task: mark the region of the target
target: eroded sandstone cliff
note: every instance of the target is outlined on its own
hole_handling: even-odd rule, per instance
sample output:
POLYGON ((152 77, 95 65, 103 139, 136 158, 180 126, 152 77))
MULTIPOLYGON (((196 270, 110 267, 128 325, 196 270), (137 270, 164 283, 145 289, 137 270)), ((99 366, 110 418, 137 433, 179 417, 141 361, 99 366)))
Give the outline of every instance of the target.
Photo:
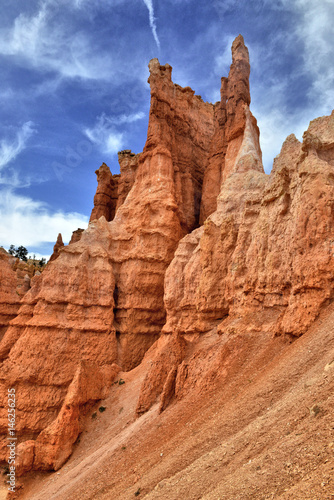
POLYGON ((11 320, 15 318, 20 307, 21 300, 25 294, 30 288, 31 279, 34 275, 35 269, 27 264, 9 254, 2 248, 0 248, 0 341, 6 331, 11 320))
MULTIPOLYGON (((238 156, 232 171, 222 184, 217 203, 217 210, 205 221, 204 225, 182 239, 165 276, 165 302, 167 317, 159 342, 164 345, 161 355, 158 349, 156 363, 146 377, 137 409, 140 414, 156 401, 157 387, 162 393, 162 384, 157 381, 161 370, 168 373, 176 368, 174 360, 164 365, 159 359, 168 346, 174 347, 171 333, 184 335, 192 343, 196 335, 215 330, 219 335, 249 334, 257 330, 260 334, 287 335, 294 338, 304 334, 317 317, 323 307, 331 303, 334 292, 332 275, 334 271, 333 247, 334 233, 333 215, 334 209, 333 155, 334 133, 334 112, 329 116, 314 120, 304 135, 302 144, 292 135, 287 138, 269 176, 258 171, 256 148, 247 148, 245 157, 238 156)), ((179 394, 191 369, 181 375, 184 368, 181 363, 174 377, 179 377, 179 394)), ((244 141, 250 137, 245 132, 244 141)))
MULTIPOLYGON (((32 469, 57 470, 66 461, 82 428, 84 416, 94 403, 106 395, 116 374, 134 369, 144 358, 145 374, 137 403, 137 415, 143 414, 158 400, 160 413, 175 399, 181 399, 197 387, 205 387, 222 372, 225 377, 239 367, 253 344, 242 339, 257 335, 267 339, 277 335, 294 338, 303 334, 333 297, 334 188, 333 173, 334 151, 333 114, 311 122, 302 144, 293 136, 287 138, 269 176, 263 172, 257 124, 249 109, 249 55, 240 35, 232 44, 232 63, 229 75, 221 80, 221 101, 215 104, 206 103, 188 87, 183 88, 173 83, 171 77, 172 68, 153 59, 150 63, 151 104, 147 140, 143 153, 136 155, 128 149, 119 153, 120 175, 113 176, 105 163, 97 170, 98 186, 88 230, 76 232, 70 245, 62 247, 56 259, 50 262, 25 296, 16 317, 12 319, 0 346, 1 371, 0 382, 3 395, 10 385, 17 390, 17 414, 21 473, 32 469), (212 345, 217 335, 222 340, 212 345)), ((6 410, 2 400, 1 431, 6 432, 6 410)), ((6 442, 2 440, 1 458, 6 459, 6 442)))

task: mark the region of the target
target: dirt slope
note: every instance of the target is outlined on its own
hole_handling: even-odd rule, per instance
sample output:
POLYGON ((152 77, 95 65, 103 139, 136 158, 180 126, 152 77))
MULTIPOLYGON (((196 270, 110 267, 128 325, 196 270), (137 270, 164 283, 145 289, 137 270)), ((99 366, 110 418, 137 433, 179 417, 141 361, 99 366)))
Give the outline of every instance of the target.
MULTIPOLYGON (((230 365, 229 377, 220 376, 210 385, 202 385, 187 398, 172 403, 162 414, 158 415, 158 403, 140 418, 135 419, 135 409, 141 384, 151 363, 150 352, 138 368, 117 377, 125 380, 124 384, 114 384, 110 397, 96 406, 96 418, 87 417, 87 427, 71 458, 59 472, 31 476, 21 493, 19 498, 33 500, 70 500, 109 499, 126 500, 135 498, 177 500, 181 498, 210 500, 263 499, 326 500, 334 497, 334 432, 333 401, 334 377, 334 304, 327 308, 304 336, 290 344, 268 332, 267 339, 257 333, 250 334, 243 350, 230 365), (97 409, 102 405, 107 408, 102 414, 97 409)), ((218 346, 226 341, 213 332, 201 341, 207 352, 210 344, 218 346)), ((237 337, 229 341, 238 343, 237 337)))

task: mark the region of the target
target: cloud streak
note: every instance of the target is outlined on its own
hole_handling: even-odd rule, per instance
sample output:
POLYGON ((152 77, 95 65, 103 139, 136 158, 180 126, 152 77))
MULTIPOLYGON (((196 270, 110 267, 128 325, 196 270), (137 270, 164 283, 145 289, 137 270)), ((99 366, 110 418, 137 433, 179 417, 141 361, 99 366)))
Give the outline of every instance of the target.
POLYGON ((15 59, 18 64, 24 66, 30 66, 39 70, 52 70, 67 78, 100 79, 106 79, 111 77, 110 64, 110 55, 106 54, 97 55, 91 40, 82 32, 73 32, 70 25, 63 23, 59 24, 54 17, 52 2, 44 1, 37 12, 33 14, 26 14, 22 13, 16 17, 12 27, 0 29, 0 55, 10 56, 15 59))
POLYGON ((300 17, 300 22, 296 29, 296 34, 302 42, 304 46, 303 60, 305 72, 312 77, 313 83, 311 90, 312 98, 317 100, 317 106, 321 105, 325 113, 329 112, 334 106, 334 72, 333 65, 327 62, 332 58, 334 51, 333 25, 334 13, 334 5, 332 1, 324 0, 319 0, 316 4, 310 0, 294 0, 294 7, 300 17))
POLYGON ((157 30, 155 21, 153 4, 153 0, 143 0, 149 12, 149 22, 152 32, 155 41, 158 48, 159 50, 160 48, 160 42, 157 34, 157 30))
POLYGON ((2 139, 0 142, 0 171, 3 169, 19 155, 25 148, 27 142, 30 138, 35 132, 33 121, 29 121, 24 123, 19 131, 17 131, 16 136, 14 140, 2 139))
POLYGON ((84 133, 89 140, 98 146, 103 153, 110 154, 114 154, 121 150, 124 144, 125 137, 123 133, 116 130, 116 126, 137 121, 143 119, 146 115, 142 112, 129 115, 121 115, 116 117, 108 116, 104 113, 97 117, 94 127, 84 129, 84 133))
POLYGON ((124 142, 124 137, 123 133, 118 132, 114 129, 113 124, 107 116, 103 112, 97 119, 97 120, 93 128, 85 128, 84 133, 89 140, 93 143, 98 146, 100 150, 104 153, 111 154, 117 153, 121 149, 124 142))

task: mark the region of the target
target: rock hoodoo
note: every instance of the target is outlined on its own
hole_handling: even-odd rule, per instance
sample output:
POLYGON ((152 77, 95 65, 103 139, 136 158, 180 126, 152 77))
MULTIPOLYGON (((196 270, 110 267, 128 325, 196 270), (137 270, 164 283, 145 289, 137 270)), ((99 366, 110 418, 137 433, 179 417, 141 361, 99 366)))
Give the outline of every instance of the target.
POLYGON ((64 245, 61 232, 59 233, 55 244, 53 250, 53 252, 49 260, 50 262, 55 260, 59 257, 60 249, 64 247, 64 245))
POLYGON ((262 161, 262 155, 259 143, 259 132, 254 118, 249 111, 250 98, 249 85, 249 79, 250 69, 248 49, 244 44, 243 38, 240 34, 234 41, 232 47, 232 63, 228 78, 222 76, 221 83, 221 101, 215 104, 215 129, 212 141, 209 160, 204 177, 200 218, 201 224, 212 213, 217 209, 217 200, 222 182, 234 171, 248 170, 247 157, 252 163, 252 168, 263 172, 262 161), (235 162, 238 157, 243 157, 242 161, 235 162))
MULTIPOLYGON (((142 415, 160 398, 159 411, 163 412, 174 399, 181 399, 205 378, 213 380, 221 370, 227 376, 229 368, 237 369, 249 346, 243 347, 241 338, 252 335, 265 336, 284 335, 291 339, 302 335, 314 321, 322 308, 333 300, 334 185, 332 172, 334 159, 334 114, 311 122, 302 144, 292 135, 287 138, 269 176, 263 170, 257 123, 250 110, 249 74, 250 70, 248 51, 240 34, 232 44, 232 63, 228 77, 223 77, 221 83, 221 101, 215 104, 205 102, 189 87, 183 88, 172 82, 172 68, 154 59, 149 63, 151 100, 147 139, 143 152, 137 155, 126 149, 119 153, 120 175, 113 175, 105 163, 96 171, 98 184, 88 230, 74 231, 70 245, 64 246, 59 235, 51 260, 18 305, 13 289, 14 273, 9 262, 0 255, 1 298, 3 306, 6 329, 0 348, 1 371, 0 384, 3 390, 15 385, 18 400, 17 421, 22 470, 57 470, 66 461, 81 430, 84 416, 94 403, 106 395, 119 371, 130 371, 150 357, 138 399, 137 414, 142 415), (227 339, 224 345, 215 350, 212 338, 227 339)), ((5 407, 2 407, 1 432, 5 433, 5 407)), ((1 458, 6 459, 6 439, 0 447, 1 458)))
POLYGON ((79 241, 80 241, 82 234, 84 231, 84 229, 78 228, 78 229, 72 232, 71 241, 70 239, 69 244, 75 243, 79 241))
POLYGON ((123 204, 127 196, 134 184, 141 154, 135 154, 130 151, 132 150, 123 150, 118 153, 118 159, 120 167, 120 172, 118 188, 118 194, 116 210, 123 204))
POLYGON ((107 221, 111 221, 114 217, 117 203, 118 193, 118 185, 119 175, 112 175, 108 166, 104 162, 96 172, 98 184, 96 193, 94 197, 94 207, 91 214, 90 221, 97 220, 103 215, 107 221))

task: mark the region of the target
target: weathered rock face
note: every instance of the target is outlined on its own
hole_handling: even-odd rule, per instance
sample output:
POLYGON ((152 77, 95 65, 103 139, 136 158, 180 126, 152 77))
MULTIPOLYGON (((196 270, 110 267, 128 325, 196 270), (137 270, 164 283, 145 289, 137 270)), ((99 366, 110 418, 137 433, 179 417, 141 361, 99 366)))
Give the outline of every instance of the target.
POLYGON ((120 167, 120 174, 118 186, 118 198, 117 203, 116 210, 123 204, 127 196, 134 184, 141 154, 135 154, 130 151, 132 150, 123 150, 118 153, 118 159, 120 167))
POLYGON ((79 241, 80 241, 82 234, 84 231, 84 229, 78 228, 78 229, 72 232, 71 240, 70 240, 69 244, 75 243, 79 241))
POLYGON ((50 262, 56 260, 59 256, 60 251, 64 246, 64 245, 61 233, 59 233, 55 244, 53 250, 53 252, 49 260, 50 262))
MULTIPOLYGON (((18 315, 7 330, 0 347, 1 371, 0 381, 1 393, 4 398, 9 386, 16 388, 17 408, 17 433, 21 441, 34 439, 56 419, 62 406, 69 387, 81 363, 85 362, 96 367, 96 374, 102 365, 106 371, 117 358, 117 345, 115 329, 113 325, 114 289, 115 284, 113 270, 108 258, 109 226, 102 217, 85 231, 81 241, 64 247, 58 259, 49 263, 41 275, 36 278, 33 286, 25 296, 18 315)), ((1 432, 5 433, 6 421, 6 406, 1 413, 1 432)), ((1 457, 5 454, 6 443, 1 442, 1 457)))
POLYGON ((214 126, 214 112, 212 104, 204 103, 190 88, 183 89, 171 81, 171 66, 161 66, 157 59, 150 62, 151 106, 147 141, 143 154, 135 155, 128 149, 119 153, 121 172, 118 185, 118 198, 116 214, 111 224, 110 258, 112 262, 116 281, 115 296, 115 326, 119 341, 119 362, 125 370, 136 365, 149 347, 157 338, 165 321, 165 312, 163 302, 163 285, 165 271, 173 256, 179 240, 184 234, 198 225, 199 217, 201 189, 205 169, 209 154, 214 126))
POLYGON ((163 410, 166 390, 169 399, 183 397, 192 387, 203 386, 212 375, 212 368, 224 370, 233 362, 233 351, 230 347, 211 355, 207 348, 199 348, 198 336, 205 333, 225 336, 227 345, 243 335, 247 338, 255 332, 264 337, 286 334, 290 339, 300 336, 310 327, 324 306, 330 303, 334 296, 333 276, 334 270, 334 186, 333 175, 334 153, 334 110, 331 115, 314 120, 304 135, 302 144, 292 135, 287 138, 269 176, 258 171, 257 131, 251 118, 246 115, 246 125, 242 143, 230 174, 223 180, 215 212, 210 215, 203 225, 181 240, 165 276, 165 302, 167 318, 159 343, 164 345, 164 350, 174 352, 169 362, 158 349, 155 361, 146 377, 141 390, 137 410, 139 414, 152 405, 161 393, 160 405, 163 410), (181 349, 175 354, 175 336, 184 336, 192 346, 185 357, 181 349), (166 373, 163 386, 157 366, 166 373), (214 364, 204 370, 199 360, 214 364), (187 358, 178 365, 177 360, 187 358))
MULTIPOLYGON (((173 257, 179 241, 187 232, 198 225, 202 183, 214 127, 214 110, 212 104, 204 103, 190 88, 183 89, 171 82, 171 66, 162 67, 156 59, 150 63, 152 99, 147 142, 143 154, 133 155, 129 150, 120 154, 121 178, 117 183, 104 163, 97 172, 98 186, 89 228, 83 232, 79 241, 62 248, 58 258, 50 262, 27 295, 18 314, 7 331, 0 348, 2 387, 15 386, 19 403, 17 411, 18 430, 23 449, 32 450, 35 457, 32 467, 57 468, 63 459, 58 450, 61 441, 68 457, 79 428, 77 417, 78 407, 69 412, 62 409, 74 376, 82 362, 94 364, 97 370, 106 369, 116 362, 124 370, 129 370, 140 362, 145 353, 158 337, 165 320, 165 313, 163 300, 165 271, 173 257), (61 428, 65 421, 69 427, 64 434, 61 428)), ((5 408, 2 414, 2 431, 5 424, 5 408)), ((23 470, 27 470, 27 461, 21 460, 23 470)), ((1 454, 5 455, 5 442, 1 454)))
POLYGON ((116 209, 118 194, 118 183, 119 175, 112 175, 108 166, 104 162, 96 172, 98 184, 96 193, 94 197, 94 207, 91 214, 90 221, 96 220, 103 216, 104 216, 107 221, 110 221, 114 218, 116 209))
POLYGON ((147 142, 144 149, 144 153, 152 150, 158 144, 170 152, 174 170, 173 177, 178 214, 182 228, 186 233, 199 226, 200 205, 204 172, 207 166, 209 158, 212 138, 215 126, 214 106, 209 103, 204 103, 200 96, 196 96, 193 90, 189 87, 182 88, 171 81, 171 74, 172 68, 167 64, 161 67, 157 59, 153 59, 150 63, 151 107, 147 142))
POLYGON ((237 159, 245 169, 245 158, 249 166, 248 172, 239 172, 240 166, 236 165, 231 175, 223 182, 218 201, 217 211, 209 217, 204 226, 181 240, 174 258, 166 273, 165 288, 165 301, 167 312, 167 322, 163 331, 196 332, 209 331, 215 324, 223 332, 232 325, 239 330, 265 326, 275 332, 298 336, 304 333, 317 316, 322 306, 333 299, 332 274, 334 270, 333 251, 334 226, 333 221, 334 199, 334 188, 332 169, 334 154, 334 114, 312 121, 301 145, 293 135, 287 138, 269 177, 252 168, 251 155, 237 159))
POLYGON ((4 249, 0 249, 0 339, 2 338, 11 320, 16 316, 19 309, 21 300, 30 287, 30 282, 32 275, 27 265, 21 262, 16 258, 9 254, 4 249))

